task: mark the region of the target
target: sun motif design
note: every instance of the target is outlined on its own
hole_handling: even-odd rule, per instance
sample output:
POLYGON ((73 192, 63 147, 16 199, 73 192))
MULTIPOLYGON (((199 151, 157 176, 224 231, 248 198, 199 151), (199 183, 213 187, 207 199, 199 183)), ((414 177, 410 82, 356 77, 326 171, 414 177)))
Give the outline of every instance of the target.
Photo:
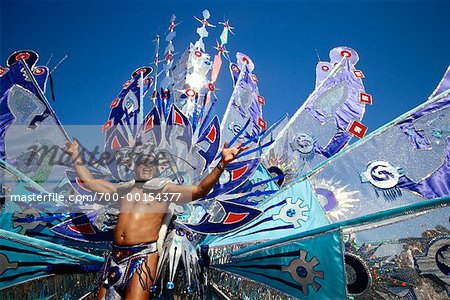
POLYGON ((328 180, 322 179, 314 184, 315 191, 318 197, 319 202, 329 217, 337 221, 341 220, 344 217, 354 208, 356 203, 360 201, 356 195, 359 194, 359 191, 352 191, 348 189, 348 185, 341 186, 341 181, 332 178, 328 180))

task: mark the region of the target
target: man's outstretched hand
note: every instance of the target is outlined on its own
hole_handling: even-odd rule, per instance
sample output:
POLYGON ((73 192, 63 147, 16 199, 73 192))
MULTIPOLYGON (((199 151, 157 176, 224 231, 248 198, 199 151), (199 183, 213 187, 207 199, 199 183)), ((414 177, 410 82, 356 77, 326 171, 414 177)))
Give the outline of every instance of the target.
POLYGON ((228 142, 227 140, 224 144, 222 151, 222 161, 224 165, 226 165, 233 161, 236 157, 239 154, 248 149, 249 149, 249 146, 244 146, 243 148, 243 143, 241 143, 236 147, 234 147, 228 148, 228 142))
POLYGON ((67 153, 72 156, 75 154, 76 155, 78 155, 79 151, 79 145, 77 141, 75 140, 73 141, 66 141, 65 146, 67 147, 63 150, 67 153))

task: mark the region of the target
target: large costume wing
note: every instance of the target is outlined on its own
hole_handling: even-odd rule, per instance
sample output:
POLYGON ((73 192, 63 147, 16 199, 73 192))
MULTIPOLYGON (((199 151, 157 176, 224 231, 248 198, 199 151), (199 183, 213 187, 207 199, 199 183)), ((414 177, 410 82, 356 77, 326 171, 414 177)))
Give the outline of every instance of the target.
POLYGON ((385 214, 373 214, 358 218, 348 222, 341 222, 266 242, 238 244, 209 248, 211 267, 209 274, 214 292, 236 298, 244 297, 248 295, 265 298, 278 297, 285 299, 292 297, 296 299, 332 299, 350 297, 357 299, 435 299, 445 298, 448 278, 445 274, 448 270, 447 253, 449 245, 448 214, 449 196, 406 207, 393 209, 385 214))
MULTIPOLYGON (((1 265, 1 278, 0 289, 7 288, 24 282, 38 279, 54 274, 70 274, 94 272, 98 272, 104 259, 95 255, 35 238, 0 229, 1 249, 0 257, 1 265)), ((86 291, 73 289, 66 286, 69 289, 63 291, 59 290, 59 294, 68 294, 72 293, 73 297, 86 295, 86 291)), ((48 297, 52 295, 45 291, 42 284, 36 286, 35 297, 42 296, 48 297)), ((66 281, 70 280, 69 276, 64 276, 66 281)), ((33 292, 27 295, 27 297, 31 296, 33 292)), ((83 276, 90 277, 88 275, 83 276)))
MULTIPOLYGON (((254 281, 264 283, 298 298, 319 299, 333 299, 333 284, 327 283, 327 272, 339 282, 344 278, 340 275, 332 275, 338 261, 322 270, 320 256, 334 243, 306 245, 309 241, 319 243, 322 239, 336 235, 337 239, 347 241, 345 249, 345 265, 348 292, 353 296, 361 296, 361 299, 391 297, 428 297, 447 293, 428 290, 433 284, 422 277, 430 276, 441 285, 445 284, 446 256, 448 245, 448 208, 439 208, 450 204, 449 174, 446 170, 448 163, 448 122, 441 122, 448 119, 449 99, 449 72, 447 71, 437 89, 425 103, 391 122, 327 160, 319 166, 285 186, 263 205, 268 208, 256 219, 234 233, 206 241, 213 259, 218 259, 213 268, 229 271, 252 280, 248 285, 253 287, 258 286, 254 281), (292 248, 298 245, 298 239, 305 240, 297 257, 290 257, 292 248), (416 238, 422 235, 421 225, 430 237, 416 238), (425 216, 419 211, 433 209, 425 216), (426 165, 416 166, 418 161, 426 161, 426 165), (361 172, 356 171, 355 166, 361 166, 361 172), (334 231, 344 228, 344 234, 334 231), (410 220, 410 214, 414 215, 416 219, 410 220), (289 284, 297 287, 291 291, 289 284)), ((243 279, 230 275, 230 286, 243 279)), ((333 253, 342 253, 339 244, 333 253)), ((326 253, 325 260, 335 256, 326 253)), ((250 292, 244 288, 240 295, 250 292)), ((222 285, 221 290, 229 288, 222 285)))
POLYGON ((316 67, 316 85, 314 90, 275 139, 275 143, 266 152, 263 159, 266 168, 278 168, 285 174, 285 183, 289 182, 340 151, 349 143, 353 136, 363 137, 367 129, 361 122, 364 115, 366 104, 372 104, 372 96, 365 92, 362 80, 364 76, 361 70, 356 68, 359 57, 356 51, 348 47, 336 47, 330 51, 330 62, 319 62, 316 67))
POLYGON ((22 50, 14 53, 8 58, 7 67, 0 67, 0 105, 1 109, 0 160, 0 180, 2 199, 7 199, 3 204, 0 219, 2 268, 0 274, 2 292, 16 296, 26 294, 21 283, 26 281, 38 291, 33 294, 37 297, 48 297, 53 294, 82 297, 81 291, 63 284, 59 287, 45 290, 42 287, 51 281, 60 282, 77 280, 77 273, 95 272, 99 270, 103 258, 84 252, 101 249, 88 243, 81 244, 56 233, 51 228, 74 217, 78 211, 66 203, 66 197, 75 193, 65 178, 66 165, 60 148, 68 138, 67 134, 58 119, 45 96, 45 86, 48 74, 48 68, 44 66, 35 66, 39 56, 32 50, 22 50), (69 269, 71 275, 63 275, 69 269))
MULTIPOLYGON (((111 102, 110 107, 111 110, 108 119, 101 128, 105 135, 104 152, 113 154, 119 148, 135 145, 136 141, 140 139, 140 132, 143 121, 144 109, 143 105, 144 97, 153 82, 153 78, 151 74, 153 70, 151 67, 142 67, 137 69, 132 73, 131 78, 124 83, 122 89, 117 97, 111 102)), ((119 180, 125 181, 130 179, 128 173, 121 172, 119 160, 111 158, 108 162, 108 167, 113 177, 119 180)))
POLYGON ((346 220, 365 215, 426 200, 450 195, 448 185, 450 172, 445 171, 448 166, 448 125, 444 120, 448 120, 449 101, 448 84, 448 71, 438 89, 427 102, 386 125, 323 163, 313 170, 284 186, 268 200, 258 207, 264 211, 259 217, 231 235, 218 238, 217 243, 233 243, 251 240, 261 240, 284 236, 300 231, 304 231, 342 220, 346 220), (405 124, 414 124, 414 130, 403 131, 405 124), (424 151, 418 146, 419 142, 426 145, 429 151, 424 151), (416 161, 427 161, 427 164, 419 167, 416 161))
POLYGON ((47 190, 52 190, 60 183, 65 167, 57 165, 62 154, 59 148, 65 142, 67 135, 46 99, 44 95, 48 72, 48 68, 44 66, 35 66, 39 56, 35 52, 28 50, 14 52, 9 58, 0 78, 1 84, 1 97, 0 101, 2 118, 1 119, 0 158, 17 168, 35 181, 40 182, 47 190))
MULTIPOLYGON (((51 108, 43 95, 48 74, 48 68, 41 66, 35 66, 38 59, 38 54, 30 50, 14 52, 9 58, 0 79, 1 83, 2 133, 0 140, 2 146, 1 161, 2 170, 1 177, 1 183, 5 196, 18 195, 44 194, 59 188, 63 177, 65 166, 61 166, 58 162, 62 153, 59 147, 64 143, 66 136, 51 108)), ((42 232, 43 238, 53 241, 59 240, 50 230, 50 226, 70 216, 63 215, 57 216, 50 216, 53 212, 58 213, 58 207, 64 211, 65 205, 61 203, 54 205, 50 203, 32 203, 38 205, 32 205, 28 202, 14 201, 6 201, 0 221, 2 229, 33 236, 42 232)))

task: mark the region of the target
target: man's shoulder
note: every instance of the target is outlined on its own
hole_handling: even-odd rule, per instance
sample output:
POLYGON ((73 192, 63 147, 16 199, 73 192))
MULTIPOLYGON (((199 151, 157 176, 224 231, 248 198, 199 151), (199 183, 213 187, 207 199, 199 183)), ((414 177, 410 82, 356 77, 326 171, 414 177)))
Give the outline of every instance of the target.
POLYGON ((134 179, 132 180, 121 182, 114 184, 116 189, 118 193, 124 193, 128 192, 135 186, 136 182, 134 179))
POLYGON ((168 185, 172 184, 174 182, 169 178, 154 178, 152 179, 147 181, 143 186, 144 190, 160 190, 164 188, 168 185))

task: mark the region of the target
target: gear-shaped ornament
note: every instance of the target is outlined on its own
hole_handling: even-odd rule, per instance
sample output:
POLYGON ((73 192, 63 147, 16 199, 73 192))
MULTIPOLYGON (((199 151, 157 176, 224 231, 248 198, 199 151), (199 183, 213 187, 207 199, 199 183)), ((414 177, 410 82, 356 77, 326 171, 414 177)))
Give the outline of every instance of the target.
POLYGON ((18 265, 18 261, 10 262, 8 258, 5 254, 1 254, 0 252, 0 275, 1 275, 9 269, 17 269, 18 265))
POLYGON ((301 225, 309 219, 309 208, 307 204, 302 206, 304 201, 299 198, 294 202, 291 196, 285 199, 286 203, 280 210, 278 214, 273 216, 273 220, 281 219, 284 222, 293 224, 294 228, 300 227, 301 225))
POLYGON ((300 257, 292 260, 291 261, 288 266, 282 266, 282 271, 289 272, 294 280, 300 284, 300 288, 303 294, 307 296, 309 292, 308 287, 311 284, 316 292, 321 288, 321 284, 315 281, 316 278, 324 279, 324 275, 323 271, 313 269, 320 264, 319 260, 314 256, 308 262, 307 258, 308 252, 304 250, 300 250, 300 257))
POLYGON ((16 211, 13 215, 13 228, 20 227, 21 227, 20 234, 24 234, 29 230, 35 229, 36 228, 41 225, 44 226, 46 225, 46 222, 41 220, 35 220, 41 217, 40 213, 35 209, 34 208, 30 208, 24 210, 20 213, 16 211))
MULTIPOLYGON (((261 193, 258 195, 254 195, 249 199, 253 202, 259 203, 259 202, 263 201, 266 197, 266 195, 262 192, 265 192, 269 185, 266 183, 262 184, 260 184, 251 189, 251 192, 254 193, 261 193)), ((259 183, 263 180, 260 178, 259 177, 256 181, 256 183, 259 183)), ((251 183, 254 184, 254 182, 251 183)))

